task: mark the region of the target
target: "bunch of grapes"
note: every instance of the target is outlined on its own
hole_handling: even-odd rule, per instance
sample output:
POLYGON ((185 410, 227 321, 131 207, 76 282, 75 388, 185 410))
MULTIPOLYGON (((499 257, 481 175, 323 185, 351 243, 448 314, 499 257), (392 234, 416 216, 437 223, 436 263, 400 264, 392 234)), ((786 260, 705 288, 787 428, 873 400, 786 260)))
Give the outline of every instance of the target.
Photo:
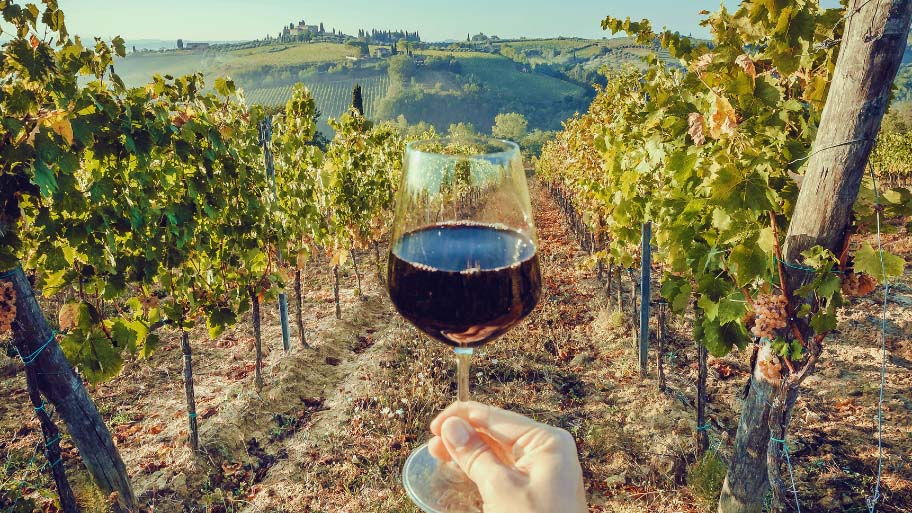
POLYGON ((775 338, 774 330, 787 327, 787 314, 788 299, 783 295, 760 294, 754 301, 754 312, 753 326, 750 328, 755 337, 771 339, 775 338))
POLYGON ((2 282, 0 285, 0 335, 11 331, 12 324, 16 316, 16 296, 15 291, 11 282, 2 282))
POLYGON ((841 289, 844 295, 849 296, 864 296, 871 293, 876 287, 876 282, 874 278, 867 274, 850 272, 845 275, 842 282, 841 289))

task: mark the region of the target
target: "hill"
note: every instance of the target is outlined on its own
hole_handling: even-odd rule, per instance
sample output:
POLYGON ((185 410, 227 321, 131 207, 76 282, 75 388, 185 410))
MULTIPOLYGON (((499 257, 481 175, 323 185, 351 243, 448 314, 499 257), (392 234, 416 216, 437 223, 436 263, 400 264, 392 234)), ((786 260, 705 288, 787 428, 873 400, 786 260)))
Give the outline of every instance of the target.
MULTIPOLYGON (((231 76, 245 92, 249 101, 272 107, 280 106, 289 98, 292 84, 302 82, 313 91, 321 114, 319 130, 331 134, 326 118, 338 116, 348 108, 351 89, 358 82, 364 89, 367 116, 378 119, 393 119, 403 116, 411 123, 428 122, 444 132, 451 123, 470 122, 479 130, 488 131, 497 113, 518 111, 527 117, 530 129, 558 129, 563 120, 586 107, 593 96, 592 84, 600 82, 600 68, 637 64, 651 49, 635 45, 629 38, 597 40, 576 39, 504 40, 467 43, 408 43, 407 53, 415 65, 404 82, 388 79, 391 57, 363 57, 363 51, 349 43, 324 38, 313 42, 257 41, 214 45, 202 50, 141 51, 116 61, 116 70, 128 86, 143 85, 154 73, 176 75, 203 72, 211 82, 215 76, 231 76)), ((368 48, 373 56, 379 47, 371 44, 368 48)))

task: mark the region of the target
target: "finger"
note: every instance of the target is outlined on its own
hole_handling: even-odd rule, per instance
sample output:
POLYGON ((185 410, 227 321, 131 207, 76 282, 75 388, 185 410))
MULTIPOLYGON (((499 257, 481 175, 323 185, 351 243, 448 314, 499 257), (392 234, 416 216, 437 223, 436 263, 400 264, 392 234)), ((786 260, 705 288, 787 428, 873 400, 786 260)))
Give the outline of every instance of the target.
POLYGON ((443 441, 440 437, 434 436, 428 443, 428 449, 431 455, 440 462, 447 462, 451 460, 450 455, 443 441))
POLYGON ((480 487, 489 483, 503 482, 510 477, 511 470, 503 464, 470 424, 461 418, 453 416, 444 421, 441 427, 441 437, 446 448, 452 458, 463 471, 480 487))
POLYGON ((454 403, 441 412, 431 423, 430 428, 435 435, 440 435, 442 425, 448 418, 459 417, 469 422, 475 429, 479 429, 504 446, 509 447, 516 443, 518 439, 537 429, 550 431, 550 427, 516 413, 473 401, 454 403))

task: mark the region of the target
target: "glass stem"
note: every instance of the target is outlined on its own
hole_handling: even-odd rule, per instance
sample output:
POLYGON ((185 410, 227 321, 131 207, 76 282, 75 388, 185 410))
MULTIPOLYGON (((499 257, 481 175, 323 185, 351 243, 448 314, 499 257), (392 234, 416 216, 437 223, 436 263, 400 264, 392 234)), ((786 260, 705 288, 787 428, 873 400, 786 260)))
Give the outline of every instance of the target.
POLYGON ((457 400, 462 402, 470 400, 469 383, 469 372, 471 359, 473 352, 473 348, 469 347, 458 347, 454 349, 457 359, 457 400))

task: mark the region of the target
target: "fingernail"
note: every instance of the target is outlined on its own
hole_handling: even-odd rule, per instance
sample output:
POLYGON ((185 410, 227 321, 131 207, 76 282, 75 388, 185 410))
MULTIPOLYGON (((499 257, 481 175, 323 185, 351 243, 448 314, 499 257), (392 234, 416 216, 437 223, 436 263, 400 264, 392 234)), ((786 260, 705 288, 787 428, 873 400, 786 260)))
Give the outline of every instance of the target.
POLYGON ((442 429, 443 436, 452 446, 463 446, 468 442, 471 435, 470 428, 461 418, 452 417, 444 422, 442 429))

